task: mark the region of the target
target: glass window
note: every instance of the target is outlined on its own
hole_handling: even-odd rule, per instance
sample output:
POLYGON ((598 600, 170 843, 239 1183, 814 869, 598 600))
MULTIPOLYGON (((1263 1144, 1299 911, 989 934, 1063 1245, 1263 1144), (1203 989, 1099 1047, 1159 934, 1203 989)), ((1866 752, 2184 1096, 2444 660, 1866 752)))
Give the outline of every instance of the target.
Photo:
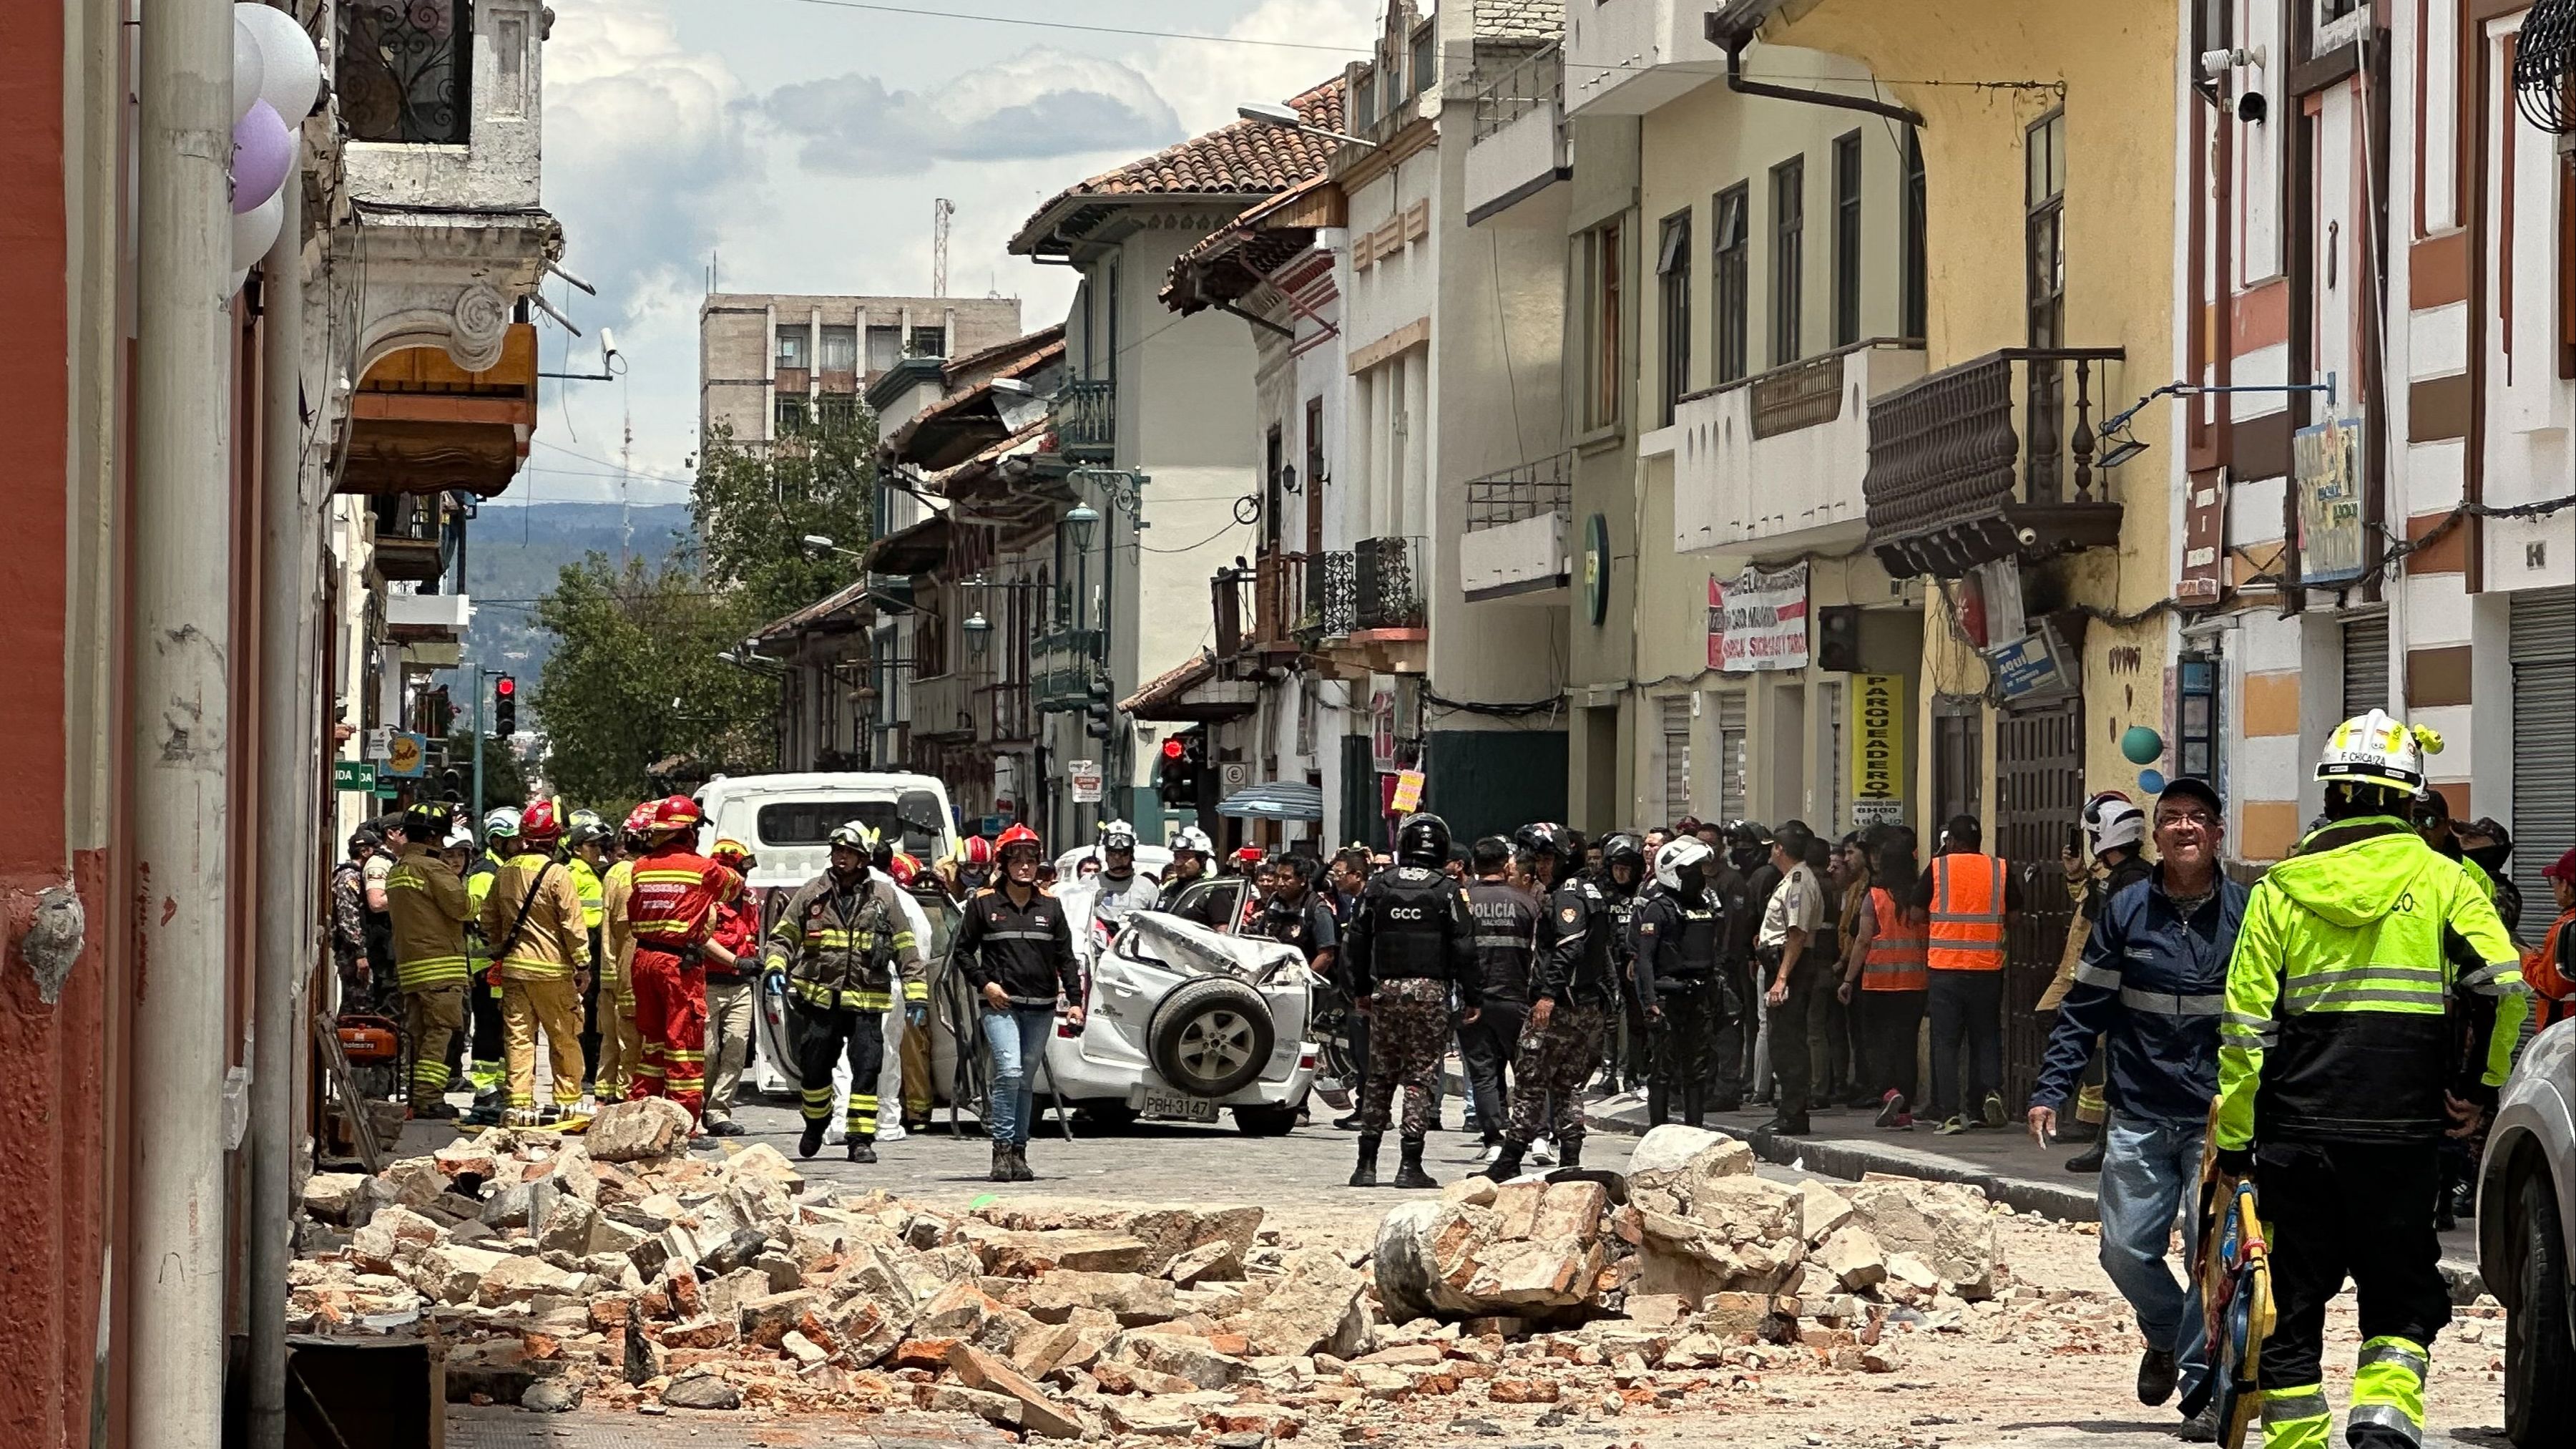
POLYGON ((755 850, 760 846, 809 846, 826 844, 833 829, 854 819, 888 839, 900 828, 902 850, 917 855, 936 850, 942 833, 940 797, 927 791, 909 791, 894 799, 781 802, 762 806, 757 813, 755 850))
POLYGON ((879 373, 892 368, 902 359, 902 332, 900 326, 872 325, 866 328, 867 366, 870 373, 879 373))
POLYGON ((910 335, 908 352, 911 357, 940 358, 946 356, 947 348, 945 328, 936 326, 912 328, 910 335))
POLYGON ((1919 132, 1908 127, 1905 143, 1904 229, 1902 234, 1900 327, 1903 338, 1919 341, 1925 338, 1928 315, 1926 180, 1919 132))
POLYGON ((1622 319, 1624 307, 1620 224, 1613 222, 1584 233, 1583 272, 1586 287, 1590 378, 1585 422, 1588 428, 1608 427, 1620 421, 1622 400, 1622 319))
POLYGON ((808 398, 799 392, 777 396, 775 423, 777 436, 786 437, 802 434, 809 419, 808 398))
POLYGON ((852 326, 827 326, 821 328, 820 367, 827 371, 853 371, 856 366, 856 329, 852 326))
POLYGON ((1412 39, 1412 89, 1418 94, 1428 91, 1436 84, 1437 49, 1436 44, 1436 24, 1426 21, 1416 29, 1412 39))
POLYGON ((807 366, 807 329, 800 326, 795 328, 781 327, 776 331, 775 365, 780 368, 803 368, 807 366))
POLYGON ((1835 140, 1833 157, 1835 198, 1834 245, 1833 347, 1855 344, 1861 336, 1862 166, 1861 133, 1856 130, 1835 140))
POLYGON ((1690 212, 1685 210, 1663 220, 1657 262, 1660 290, 1660 336, 1662 391, 1659 400, 1659 426, 1672 422, 1676 401, 1689 390, 1689 344, 1691 328, 1690 263, 1690 212))
POLYGON ((1713 260, 1715 276, 1715 380, 1722 384, 1742 378, 1747 372, 1748 302, 1748 230, 1749 193, 1746 185, 1741 183, 1716 194, 1713 205, 1714 219, 1713 260))
POLYGON ((1802 355, 1803 225, 1804 182, 1802 157, 1794 157, 1774 168, 1771 174, 1774 235, 1772 240, 1770 365, 1779 366, 1794 362, 1802 355))

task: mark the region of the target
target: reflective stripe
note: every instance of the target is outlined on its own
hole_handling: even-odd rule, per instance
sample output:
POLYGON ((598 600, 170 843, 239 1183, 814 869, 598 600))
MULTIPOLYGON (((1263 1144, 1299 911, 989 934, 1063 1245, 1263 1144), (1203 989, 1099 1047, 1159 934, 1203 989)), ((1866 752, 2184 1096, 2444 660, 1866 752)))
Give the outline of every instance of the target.
POLYGON ((2227 1010, 2223 1015, 2222 1021, 2223 1027, 2243 1028, 2268 1033, 2278 1025, 2273 1019, 2227 1010))
POLYGON ((2355 980, 2381 983, 2421 982, 2436 987, 2444 986, 2449 980, 2448 973, 2440 969, 2370 963, 2361 965, 2300 972, 2285 983, 2285 993, 2292 996, 2322 992, 2355 980))
POLYGON ((2439 991, 2423 992, 2407 989, 2379 989, 2355 985, 2301 1001, 2284 1001, 2283 1008, 2288 1015, 2302 1015, 2312 1012, 2339 1012, 2356 1005, 2366 1004, 2406 1008, 2393 1014, 2442 1014, 2445 1009, 2445 994, 2439 991))
POLYGON ((1864 953, 1862 989, 1890 992, 1928 989, 1925 937, 1915 934, 1891 892, 1883 887, 1875 887, 1868 893, 1874 918, 1872 934, 1864 953))
POLYGON ((2119 999, 2124 1007, 2143 1012, 2177 1018, 2212 1018, 2220 1016, 2224 1009, 2225 999, 2221 994, 2198 995, 2182 995, 2150 992, 2124 987, 2119 990, 2119 999))
POLYGON ((2411 1444, 2420 1445, 2422 1441, 2422 1430, 2419 1423, 2398 1406, 2386 1404, 2355 1404, 2347 1415, 2347 1433, 2353 1427, 2368 1424, 2388 1430, 2411 1444))
POLYGON ((981 938, 986 941, 1020 940, 1041 941, 1051 941, 1056 939, 1055 933, 1048 931, 988 931, 981 938))
POLYGON ((698 871, 665 869, 649 870, 640 868, 633 873, 633 880, 637 883, 682 883, 693 884, 700 883, 704 877, 698 871))
POLYGON ((2267 1428, 2273 1424, 2312 1419, 2324 1419, 2330 1417, 2330 1408, 2323 1394, 2321 1384, 2291 1389, 2266 1390, 2262 1410, 2262 1418, 2267 1428))
POLYGON ((2500 995, 2509 990, 2522 988, 2519 964, 2514 962, 2488 964, 2461 977, 2458 982, 2462 987, 2479 991, 2483 994, 2500 995), (2486 988, 2508 975, 2514 977, 2513 985, 2490 990, 2486 988))
POLYGON ((2420 1379, 2430 1371, 2429 1354, 2408 1341, 2391 1337, 2380 1337, 2365 1343, 2356 1361, 2358 1368, 2383 1363, 2392 1363, 2406 1366, 2420 1379))
POLYGON ((1504 948, 1509 947, 1527 947, 1532 944, 1530 936, 1515 934, 1480 934, 1472 938, 1473 944, 1480 947, 1504 948))
POLYGON ((2124 977, 2119 970, 2096 967, 2086 963, 2078 966, 2073 974, 2076 983, 2114 990, 2120 990, 2124 977))

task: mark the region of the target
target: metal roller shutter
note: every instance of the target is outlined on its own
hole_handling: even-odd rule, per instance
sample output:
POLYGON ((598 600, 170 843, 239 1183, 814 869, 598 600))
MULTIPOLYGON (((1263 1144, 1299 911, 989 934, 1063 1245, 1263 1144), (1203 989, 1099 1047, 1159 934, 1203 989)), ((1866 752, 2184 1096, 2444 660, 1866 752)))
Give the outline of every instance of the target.
POLYGON ((1661 819, 1668 824, 1678 820, 1689 811, 1691 702, 1688 696, 1670 696, 1659 701, 1663 755, 1663 807, 1661 819))
POLYGON ((1746 818, 1746 741, 1747 696, 1744 690, 1729 690, 1717 694, 1718 767, 1719 787, 1718 815, 1721 821, 1732 822, 1746 818))
POLYGON ((2391 710, 2389 682, 2389 633, 2386 615, 2349 618, 2343 624, 2344 681, 2343 686, 2343 718, 2351 718, 2374 709, 2391 710))
POLYGON ((2570 743, 2571 725, 2576 725, 2576 587, 2517 593, 2512 597, 2511 644, 2514 678, 2513 720, 2514 770, 2511 823, 2516 841, 2509 868, 2524 897, 2523 925, 2526 938, 2552 918, 2550 889, 2540 872, 2576 844, 2576 746, 2570 743))

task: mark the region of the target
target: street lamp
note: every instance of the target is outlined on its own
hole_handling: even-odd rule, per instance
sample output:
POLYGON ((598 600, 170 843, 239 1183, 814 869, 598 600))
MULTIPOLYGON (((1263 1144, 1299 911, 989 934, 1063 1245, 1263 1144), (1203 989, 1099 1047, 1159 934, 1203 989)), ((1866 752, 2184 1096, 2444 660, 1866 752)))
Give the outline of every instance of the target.
POLYGON ((810 551, 839 553, 854 558, 865 557, 860 552, 839 546, 833 539, 819 534, 806 534, 801 539, 802 546, 810 551))
POLYGON ((962 623, 971 656, 979 661, 987 654, 992 625, 979 609, 968 616, 962 623))
POLYGON ((1244 103, 1237 106, 1238 117, 1242 120, 1259 124, 1278 126, 1375 150, 1378 144, 1349 134, 1310 124, 1292 106, 1276 103, 1244 103))
POLYGON ((1060 521, 1077 553, 1086 553, 1094 531, 1101 519, 1101 514, 1086 503, 1077 503, 1060 521))

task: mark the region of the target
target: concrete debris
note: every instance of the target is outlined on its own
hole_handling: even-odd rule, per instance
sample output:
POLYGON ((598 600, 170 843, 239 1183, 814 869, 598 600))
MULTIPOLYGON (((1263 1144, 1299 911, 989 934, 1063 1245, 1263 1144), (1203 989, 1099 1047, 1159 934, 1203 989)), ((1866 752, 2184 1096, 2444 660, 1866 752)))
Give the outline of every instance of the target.
POLYGON ((2056 1309, 2003 1287, 1993 1215, 1974 1190, 1901 1181, 1784 1184, 1758 1175, 1740 1142, 1687 1127, 1658 1128, 1639 1144, 1624 1186, 1606 1174, 1463 1181, 1384 1215, 1371 1248, 1309 1247, 1247 1205, 1124 1205, 1040 1198, 954 1208, 810 1184, 771 1146, 695 1156, 667 1103, 611 1104, 584 1139, 536 1129, 489 1129, 374 1175, 320 1174, 307 1182, 305 1252, 289 1274, 295 1328, 316 1333, 431 1331, 447 1342, 457 1391, 538 1411, 924 1411, 965 1415, 1031 1437, 1260 1444, 1306 1440, 1369 1416, 1484 1423, 1476 1414, 1600 1418, 1771 1373, 1894 1373, 1913 1332, 1960 1332, 1980 1314, 2056 1309))

